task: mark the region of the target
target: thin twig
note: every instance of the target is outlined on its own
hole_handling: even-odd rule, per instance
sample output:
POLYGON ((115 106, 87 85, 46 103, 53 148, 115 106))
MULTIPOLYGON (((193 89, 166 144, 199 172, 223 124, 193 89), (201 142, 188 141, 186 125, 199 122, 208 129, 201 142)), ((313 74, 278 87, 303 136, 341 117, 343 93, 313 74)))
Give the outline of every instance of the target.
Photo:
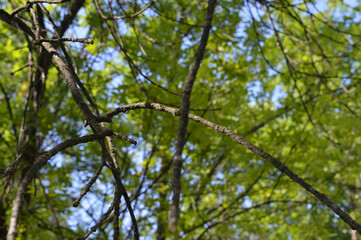
MULTIPOLYGON (((117 189, 124 198, 127 207, 132 221, 132 225, 134 233, 134 239, 139 240, 139 233, 137 221, 135 217, 133 209, 132 209, 130 200, 125 188, 120 178, 119 169, 116 169, 115 165, 113 161, 112 157, 107 150, 106 146, 105 145, 104 139, 102 139, 99 143, 102 153, 103 158, 107 160, 110 169, 112 173, 115 180, 117 189)), ((112 133, 114 134, 113 130, 112 133)))
POLYGON ((152 6, 155 2, 153 1, 151 2, 144 7, 144 8, 137 12, 131 15, 126 15, 115 17, 104 18, 107 20, 117 20, 127 18, 133 18, 139 15, 144 12, 144 11, 152 6))
POLYGON ((78 207, 79 204, 82 199, 89 191, 91 187, 95 182, 98 178, 104 166, 105 166, 105 162, 103 160, 102 162, 89 182, 84 188, 80 195, 79 196, 73 203, 73 207, 78 207))
POLYGON ((16 127, 16 123, 15 123, 13 114, 12 109, 10 102, 10 98, 9 95, 0 81, 0 88, 4 96, 6 103, 10 119, 12 122, 13 133, 16 138, 18 138, 18 135, 16 127))
POLYGON ((83 236, 78 237, 77 240, 84 240, 88 238, 91 234, 97 230, 97 228, 103 224, 113 210, 115 205, 116 198, 114 198, 112 203, 109 207, 106 213, 104 213, 97 223, 83 236))

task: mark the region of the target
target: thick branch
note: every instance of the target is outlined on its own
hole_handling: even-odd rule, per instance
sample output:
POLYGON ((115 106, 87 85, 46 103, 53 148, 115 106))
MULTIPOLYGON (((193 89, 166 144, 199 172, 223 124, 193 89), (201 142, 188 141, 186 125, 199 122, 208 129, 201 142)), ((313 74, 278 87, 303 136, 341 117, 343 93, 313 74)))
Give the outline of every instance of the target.
MULTIPOLYGON (((361 225, 352 218, 324 194, 320 192, 304 180, 282 163, 263 150, 250 143, 238 135, 227 128, 223 126, 215 124, 200 117, 196 116, 192 114, 188 114, 188 118, 200 123, 228 136, 237 142, 269 162, 270 163, 283 173, 317 198, 340 217, 343 221, 349 225, 352 229, 357 230, 357 232, 361 234, 361 225)), ((164 106, 160 104, 150 103, 137 103, 135 104, 127 105, 119 107, 105 114, 106 117, 111 117, 117 114, 131 110, 136 109, 151 109, 170 113, 176 116, 180 116, 180 110, 164 106)))
POLYGON ((19 18, 15 16, 14 17, 7 13, 5 10, 1 9, 0 10, 0 20, 1 20, 14 27, 22 31, 33 38, 35 38, 35 36, 34 32, 30 29, 28 25, 27 25, 19 18))
POLYGON ((84 117, 87 122, 91 127, 94 132, 100 132, 101 129, 99 125, 96 120, 96 118, 89 108, 87 104, 86 104, 77 87, 75 77, 69 67, 61 57, 51 43, 45 42, 43 42, 42 45, 49 53, 53 54, 53 59, 58 66, 60 71, 65 78, 68 86, 77 105, 81 111, 84 117))
POLYGON ((182 152, 186 141, 186 135, 188 120, 188 115, 190 104, 190 98, 194 82, 199 68, 204 55, 205 49, 208 39, 212 24, 213 16, 217 0, 209 0, 207 10, 206 17, 205 17, 202 36, 195 56, 189 73, 184 83, 180 108, 180 115, 176 148, 176 152, 173 159, 173 182, 172 189, 173 193, 171 211, 170 210, 169 226, 171 231, 175 232, 177 227, 179 216, 179 206, 181 187, 182 152))

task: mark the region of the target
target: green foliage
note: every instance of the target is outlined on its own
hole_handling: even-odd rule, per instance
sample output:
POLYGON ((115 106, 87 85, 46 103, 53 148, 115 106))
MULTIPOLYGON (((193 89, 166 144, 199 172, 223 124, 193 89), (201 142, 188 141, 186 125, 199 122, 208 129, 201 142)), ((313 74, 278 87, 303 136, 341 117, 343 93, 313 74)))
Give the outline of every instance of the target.
MULTIPOLYGON (((331 199, 358 221, 361 216, 359 203, 360 175, 361 114, 360 67, 360 4, 349 6, 340 1, 307 1, 303 3, 296 1, 247 1, 243 3, 223 0, 218 3, 206 51, 191 94, 191 113, 228 128, 277 158, 292 170, 331 199)), ((311 195, 268 163, 232 140, 196 122, 189 122, 184 155, 179 233, 182 239, 321 239, 350 239, 351 231, 343 221, 311 195)), ((77 74, 102 114, 122 105, 140 102, 157 102, 179 109, 181 91, 198 46, 207 5, 205 1, 175 1, 160 0, 138 16, 114 20, 103 20, 93 2, 86 1, 64 37, 93 39, 95 44, 65 43, 77 74)), ((26 152, 26 144, 19 145, 20 131, 24 120, 27 135, 35 125, 36 132, 31 136, 41 142, 29 140, 29 148, 37 146, 33 159, 65 140, 92 133, 90 127, 84 128, 84 119, 56 65, 52 63, 46 73, 45 91, 38 110, 33 97, 36 90, 32 84, 40 47, 0 20, 0 82, 2 87, 0 97, 0 153, 2 157, 0 169, 4 170, 22 153, 26 152)), ((39 171, 33 184, 29 186, 26 195, 28 201, 23 208, 19 226, 19 239, 62 239, 73 239, 86 233, 107 210, 114 197, 114 177, 106 166, 77 209, 71 205, 93 176, 102 161, 98 143, 92 142, 69 148, 57 155, 39 171)), ((168 218, 171 201, 172 158, 174 154, 178 127, 178 118, 167 113, 145 110, 133 110, 116 116, 106 126, 137 141, 136 147, 118 138, 112 138, 122 181, 131 199, 141 234, 145 239, 156 239, 160 227, 164 236, 175 236, 168 229, 168 218)), ((133 14, 145 6, 143 0, 123 3, 98 1, 103 13, 108 18, 133 14)), ((3 203, 12 202, 28 165, 21 161, 9 182, 7 177, 1 178, 0 190, 4 192, 3 203)), ((123 198, 121 204, 120 239, 132 238, 131 222, 123 198)), ((59 27, 72 2, 54 5, 43 4, 59 27)), ((108 220, 89 239, 110 239, 113 235, 112 221, 108 220)), ((32 27, 29 11, 25 10, 18 14, 32 27)), ((0 211, 8 223, 12 204, 6 204, 4 212, 0 211)), ((46 19, 47 38, 53 38, 51 26, 46 19)), ((13 5, 4 1, 0 5, 10 13, 13 5)), ((14 6, 20 6, 25 1, 13 1, 14 6)))

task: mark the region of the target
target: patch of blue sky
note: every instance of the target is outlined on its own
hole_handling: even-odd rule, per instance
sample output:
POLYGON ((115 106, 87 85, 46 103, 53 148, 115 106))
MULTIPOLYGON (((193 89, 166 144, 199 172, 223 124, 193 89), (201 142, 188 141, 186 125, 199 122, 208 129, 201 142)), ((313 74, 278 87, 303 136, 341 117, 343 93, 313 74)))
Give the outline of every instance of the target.
POLYGON ((219 171, 215 174, 215 179, 214 177, 211 181, 211 185, 224 184, 225 184, 225 178, 224 173, 223 173, 219 171))
MULTIPOLYGON (((352 81, 351 78, 344 78, 343 81, 343 85, 347 85, 346 86, 350 84, 351 84, 352 81)), ((340 83, 340 87, 343 87, 341 85, 340 83)), ((347 77, 346 73, 345 76, 346 77, 347 77)))
POLYGON ((334 12, 333 18, 336 20, 340 21, 344 21, 344 17, 349 17, 351 18, 349 22, 345 21, 346 26, 349 24, 361 21, 361 13, 358 11, 353 11, 353 8, 357 7, 361 4, 358 1, 354 0, 344 0, 342 4, 348 7, 347 9, 341 9, 339 8, 335 9, 331 9, 327 3, 330 1, 325 0, 321 0, 316 2, 316 9, 323 12, 327 10, 328 9, 332 11, 333 10, 334 12))
POLYGON ((64 158, 61 154, 59 154, 55 155, 49 162, 49 165, 52 167, 61 168, 63 166, 64 158))
POLYGON ((103 203, 105 202, 99 200, 98 197, 93 194, 87 194, 85 199, 82 200, 81 204, 81 208, 73 209, 74 208, 68 209, 74 213, 72 216, 71 214, 67 220, 68 224, 72 230, 76 230, 80 227, 85 230, 90 228, 91 227, 96 224, 96 221, 98 221, 103 213, 107 210, 110 205, 110 203, 103 203), (88 209, 88 213, 86 210, 84 209, 88 209), (90 217, 89 214, 93 214, 90 217))
POLYGON ((248 196, 245 196, 242 204, 240 205, 244 208, 250 208, 252 206, 253 202, 248 196))
POLYGON ((245 188, 241 185, 237 185, 236 188, 236 194, 241 194, 245 192, 245 188))
POLYGON ((281 108, 283 106, 280 102, 281 99, 286 97, 288 95, 282 90, 283 86, 282 84, 278 84, 280 85, 276 85, 273 91, 272 96, 272 102, 274 105, 276 109, 281 108))
MULTIPOLYGON (((268 100, 264 97, 261 97, 263 93, 262 85, 262 81, 251 81, 246 84, 248 95, 250 102, 248 104, 253 105, 260 101, 264 101, 268 100)), ((281 105, 280 100, 288 95, 282 90, 282 84, 277 84, 279 85, 276 85, 271 95, 272 95, 271 100, 275 107, 277 109, 282 107, 282 103, 281 105)), ((266 93, 266 98, 268 94, 269 93, 266 93)))
POLYGON ((324 12, 327 8, 327 6, 328 0, 318 0, 314 2, 315 3, 311 2, 307 3, 308 11, 309 11, 313 14, 317 14, 319 12, 324 12))
MULTIPOLYGON (((122 85, 124 80, 124 76, 120 74, 114 74, 112 77, 112 79, 110 83, 109 84, 110 89, 116 89, 120 88, 122 85)), ((120 89, 116 91, 118 92, 116 93, 121 93, 125 90, 122 89, 120 89)), ((107 107, 114 107, 110 102, 107 104, 111 104, 112 105, 107 107)))
POLYGON ((345 2, 343 3, 353 8, 360 6, 360 3, 358 1, 354 0, 346 0, 342 1, 345 2))
POLYGON ((181 50, 184 51, 190 48, 196 44, 196 41, 192 41, 189 37, 185 37, 182 39, 181 50))
POLYGON ((257 96, 259 96, 262 92, 262 85, 261 81, 250 81, 252 82, 247 82, 246 87, 247 89, 250 102, 250 103, 248 104, 253 105, 257 102, 257 96))
MULTIPOLYGON (((92 188, 96 187, 96 188, 101 190, 103 196, 99 196, 92 192, 92 189, 85 195, 80 203, 81 207, 76 209, 72 207, 68 209, 74 213, 70 215, 67 221, 69 225, 74 230, 76 230, 76 226, 80 223, 85 224, 95 224, 94 219, 99 219, 103 213, 107 210, 111 203, 109 202, 104 202, 102 199, 107 195, 113 194, 113 184, 109 183, 100 183, 98 179, 92 188), (89 214, 84 209, 90 209, 94 216, 90 217, 89 214)), ((83 175, 78 172, 73 172, 72 177, 73 175, 73 187, 69 189, 69 192, 77 193, 78 194, 84 186, 81 184, 85 179, 83 175)), ((91 176, 88 176, 87 179, 91 179, 91 176)), ((78 197, 77 195, 72 197, 78 197)))

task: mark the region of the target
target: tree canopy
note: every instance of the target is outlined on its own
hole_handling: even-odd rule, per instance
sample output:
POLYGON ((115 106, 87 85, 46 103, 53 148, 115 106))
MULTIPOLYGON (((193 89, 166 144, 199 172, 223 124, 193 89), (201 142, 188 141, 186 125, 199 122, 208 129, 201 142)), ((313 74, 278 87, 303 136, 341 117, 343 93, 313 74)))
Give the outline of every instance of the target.
POLYGON ((358 239, 361 232, 361 209, 359 192, 361 188, 361 72, 360 68, 361 2, 332 0, 249 0, 243 1, 213 0, 204 1, 82 0, 0 0, 0 133, 0 239, 286 239, 358 239))

